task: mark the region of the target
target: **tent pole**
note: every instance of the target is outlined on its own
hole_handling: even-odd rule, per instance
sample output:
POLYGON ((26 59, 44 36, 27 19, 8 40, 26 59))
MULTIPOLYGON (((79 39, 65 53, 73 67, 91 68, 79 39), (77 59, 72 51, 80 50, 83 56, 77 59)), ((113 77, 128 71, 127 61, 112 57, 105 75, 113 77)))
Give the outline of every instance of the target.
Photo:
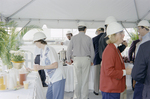
POLYGON ((2 14, 0 12, 0 21, 3 21, 3 19, 7 18, 2 14))
POLYGON ((150 12, 150 9, 141 19, 141 20, 145 18, 150 12))
POLYGON ((62 41, 63 39, 63 34, 64 36, 63 28, 62 30, 62 41))
POLYGON ((0 14, 0 19, 2 22, 3 17, 2 19, 2 14, 0 14))
POLYGON ((8 34, 8 24, 11 19, 11 18, 6 17, 5 20, 7 32, 8 34))
POLYGON ((25 25, 19 32, 18 36, 19 38, 18 37, 19 41, 21 38, 19 36, 20 36, 21 32, 31 21, 30 19, 27 23, 26 25, 25 23, 25 25))
POLYGON ((121 24, 130 37, 131 39, 131 35, 130 34, 125 27, 122 22, 121 20, 121 24))
POLYGON ((27 23, 28 24, 24 24, 26 25, 18 32, 21 32, 31 21, 30 19, 27 23))
POLYGON ((140 20, 137 8, 136 1, 134 0, 134 3, 137 16, 138 20, 139 23, 140 20))
POLYGON ((19 12, 26 7, 35 0, 32 0, 29 2, 21 8, 9 16, 9 18, 13 16, 19 12))

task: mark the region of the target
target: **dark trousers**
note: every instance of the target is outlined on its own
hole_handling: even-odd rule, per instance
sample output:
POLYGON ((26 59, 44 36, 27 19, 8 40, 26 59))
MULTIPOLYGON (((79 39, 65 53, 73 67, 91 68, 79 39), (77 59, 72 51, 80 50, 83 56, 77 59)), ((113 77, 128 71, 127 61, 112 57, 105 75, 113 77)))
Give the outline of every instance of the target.
MULTIPOLYGON (((42 82, 43 86, 47 83, 45 83, 46 78, 45 71, 44 70, 40 70, 38 71, 42 82)), ((39 64, 40 66, 40 55, 37 55, 35 58, 34 62, 35 64, 39 64)))
POLYGON ((133 99, 142 99, 143 87, 144 89, 144 84, 137 82, 135 85, 134 92, 133 99))
POLYGON ((102 92, 101 90, 102 95, 102 99, 120 99, 120 93, 112 93, 102 92))

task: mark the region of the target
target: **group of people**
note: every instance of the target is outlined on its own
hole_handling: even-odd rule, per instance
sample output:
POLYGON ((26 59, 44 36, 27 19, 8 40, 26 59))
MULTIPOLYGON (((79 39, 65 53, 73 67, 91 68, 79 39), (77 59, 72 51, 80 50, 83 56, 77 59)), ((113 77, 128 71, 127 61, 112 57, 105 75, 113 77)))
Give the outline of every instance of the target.
MULTIPOLYGON (((134 55, 134 65, 133 69, 131 68, 125 68, 124 62, 121 54, 127 46, 127 42, 122 39, 125 37, 122 25, 112 16, 105 19, 105 33, 103 28, 99 28, 95 31, 97 36, 92 39, 86 35, 87 26, 83 22, 79 22, 78 28, 79 32, 75 37, 68 32, 67 37, 68 35, 69 42, 67 50, 67 63, 72 64, 71 60, 73 60, 74 72, 74 94, 72 99, 88 99, 89 88, 88 87, 90 68, 94 63, 95 68, 94 93, 95 95, 99 95, 99 89, 102 95, 102 99, 121 99, 122 94, 126 89, 126 75, 132 75, 133 81, 137 81, 134 87, 135 92, 134 97, 138 94, 140 98, 133 98, 136 99, 149 99, 150 95, 149 94, 149 86, 150 82, 149 79, 150 73, 147 71, 150 71, 149 65, 150 63, 149 59, 150 57, 150 53, 148 44, 150 43, 149 22, 143 19, 138 25, 138 30, 142 39, 139 44, 136 48, 136 55, 134 55), (140 84, 142 84, 144 88, 143 89, 139 89, 140 84), (142 94, 143 91, 143 96, 142 94)), ((48 99, 64 99, 65 77, 62 65, 59 60, 56 51, 51 47, 47 45, 46 38, 45 34, 41 32, 34 33, 33 41, 38 48, 42 49, 36 59, 34 67, 34 70, 41 70, 40 73, 45 71, 49 76, 50 80, 46 97, 48 99)), ((42 86, 47 86, 44 81, 42 86)), ((32 70, 29 67, 28 70, 32 70)), ((46 79, 44 77, 43 81, 46 79)), ((64 44, 66 43, 62 43, 62 45, 64 44)))

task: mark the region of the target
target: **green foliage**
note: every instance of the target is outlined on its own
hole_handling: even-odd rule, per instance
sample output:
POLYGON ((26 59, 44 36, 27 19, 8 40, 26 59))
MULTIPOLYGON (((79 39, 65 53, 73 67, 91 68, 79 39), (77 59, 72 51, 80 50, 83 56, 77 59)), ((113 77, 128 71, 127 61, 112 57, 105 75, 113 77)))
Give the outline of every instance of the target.
POLYGON ((0 58, 2 59, 3 63, 3 64, 8 66, 8 68, 12 68, 11 61, 11 55, 10 50, 19 50, 19 46, 23 45, 22 44, 21 41, 23 36, 24 36, 26 32, 30 30, 30 29, 37 28, 36 26, 30 26, 26 27, 20 31, 16 31, 17 23, 13 21, 11 21, 8 23, 0 22, 0 58))
POLYGON ((132 42, 135 40, 139 39, 138 34, 138 30, 135 28, 134 27, 135 32, 130 33, 131 36, 131 40, 130 38, 128 45, 130 47, 132 42))
POLYGON ((138 34, 138 30, 135 28, 134 27, 135 33, 131 33, 131 38, 132 40, 136 40, 139 39, 138 34))
POLYGON ((24 61, 24 56, 20 55, 19 55, 12 54, 11 56, 11 60, 16 62, 20 61, 24 61))

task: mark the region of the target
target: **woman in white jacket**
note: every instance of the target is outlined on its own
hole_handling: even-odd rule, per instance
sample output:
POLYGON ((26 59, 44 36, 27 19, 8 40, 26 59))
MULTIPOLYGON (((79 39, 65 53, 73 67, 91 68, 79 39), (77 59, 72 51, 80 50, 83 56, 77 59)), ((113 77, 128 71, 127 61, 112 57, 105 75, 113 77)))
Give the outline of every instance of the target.
POLYGON ((48 46, 46 40, 45 42, 46 37, 44 33, 40 32, 38 32, 34 34, 33 41, 37 47, 42 49, 41 51, 40 58, 41 62, 40 60, 40 65, 36 64, 34 65, 34 69, 36 70, 40 70, 44 69, 45 71, 49 75, 50 81, 50 85, 49 83, 47 93, 46 95, 46 99, 63 99, 64 97, 65 80, 65 77, 63 71, 63 67, 61 63, 60 65, 60 62, 58 56, 56 52, 53 47, 48 46))

